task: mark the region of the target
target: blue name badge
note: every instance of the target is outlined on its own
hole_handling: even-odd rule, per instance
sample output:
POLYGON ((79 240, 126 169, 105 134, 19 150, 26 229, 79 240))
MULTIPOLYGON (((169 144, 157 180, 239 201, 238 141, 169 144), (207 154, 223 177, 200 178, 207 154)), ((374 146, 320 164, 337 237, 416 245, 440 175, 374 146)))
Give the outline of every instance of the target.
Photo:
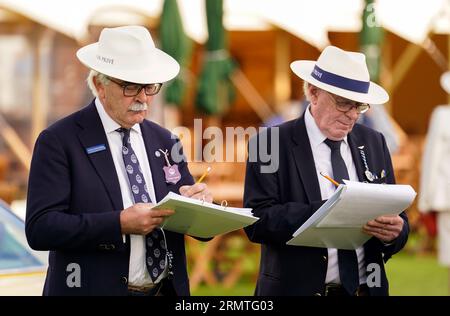
POLYGON ((96 145, 91 147, 86 148, 86 150, 87 154, 91 154, 105 150, 106 150, 106 148, 105 144, 98 144, 100 145, 96 145))

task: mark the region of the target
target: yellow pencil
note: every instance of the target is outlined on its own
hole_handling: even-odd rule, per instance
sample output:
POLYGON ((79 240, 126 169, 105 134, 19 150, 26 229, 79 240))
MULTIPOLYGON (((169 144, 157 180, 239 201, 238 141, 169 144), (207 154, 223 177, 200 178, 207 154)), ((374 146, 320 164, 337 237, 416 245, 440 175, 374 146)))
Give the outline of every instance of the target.
POLYGON ((331 182, 337 187, 339 186, 339 183, 335 181, 335 180, 330 177, 326 175, 321 172, 320 171, 320 175, 321 175, 325 178, 331 182))
POLYGON ((207 169, 203 174, 196 182, 196 184, 199 183, 201 183, 208 173, 210 172, 211 168, 212 167, 208 167, 207 169))

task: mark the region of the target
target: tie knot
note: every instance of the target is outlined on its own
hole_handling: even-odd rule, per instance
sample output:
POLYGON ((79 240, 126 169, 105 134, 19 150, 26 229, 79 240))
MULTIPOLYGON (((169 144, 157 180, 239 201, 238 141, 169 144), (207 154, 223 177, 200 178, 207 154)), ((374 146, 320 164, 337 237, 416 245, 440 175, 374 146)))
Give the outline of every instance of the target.
POLYGON ((323 142, 332 150, 335 150, 340 149, 340 148, 342 141, 343 140, 335 141, 328 139, 327 139, 323 142))
POLYGON ((123 127, 116 129, 116 131, 120 133, 122 137, 123 145, 127 147, 127 143, 129 142, 130 130, 131 129, 121 128, 123 127))
POLYGON ((126 129, 126 128, 121 127, 115 130, 120 133, 122 136, 123 138, 125 134, 127 137, 130 133, 130 129, 126 129))

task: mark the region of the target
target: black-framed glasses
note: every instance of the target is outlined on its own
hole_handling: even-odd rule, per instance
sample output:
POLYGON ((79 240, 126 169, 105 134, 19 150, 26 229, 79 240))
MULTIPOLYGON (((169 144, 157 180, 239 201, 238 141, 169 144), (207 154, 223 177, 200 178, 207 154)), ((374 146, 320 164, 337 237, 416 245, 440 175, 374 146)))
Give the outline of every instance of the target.
POLYGON ((108 80, 109 80, 123 88, 123 95, 128 97, 132 97, 136 96, 140 93, 143 88, 145 93, 148 96, 156 95, 160 90, 162 86, 162 83, 148 84, 143 85, 134 83, 123 82, 117 81, 116 80, 109 77, 108 76, 108 80))
POLYGON ((341 112, 346 113, 355 108, 358 114, 362 114, 366 112, 370 109, 370 105, 367 103, 363 103, 350 100, 346 99, 333 95, 333 94, 323 90, 325 92, 330 96, 334 103, 337 110, 341 112))

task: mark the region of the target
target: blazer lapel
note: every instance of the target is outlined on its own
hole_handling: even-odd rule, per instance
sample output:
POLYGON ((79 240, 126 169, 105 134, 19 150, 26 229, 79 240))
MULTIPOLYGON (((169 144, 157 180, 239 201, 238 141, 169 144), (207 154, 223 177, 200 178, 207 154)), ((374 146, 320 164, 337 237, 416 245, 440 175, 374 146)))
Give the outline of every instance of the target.
POLYGON ((360 153, 358 147, 363 146, 365 146, 359 140, 357 136, 353 133, 349 133, 347 138, 350 148, 357 173, 360 182, 361 182, 365 181, 364 168, 362 162, 360 153))
POLYGON ((95 106, 95 102, 93 102, 82 111, 78 123, 82 129, 78 135, 84 151, 88 148, 98 145, 104 145, 106 150, 101 151, 90 154, 86 153, 93 166, 106 188, 113 205, 116 210, 123 210, 123 205, 120 187, 112 156, 103 126, 95 106))
POLYGON ((166 149, 170 152, 171 148, 165 148, 158 138, 154 131, 148 123, 144 121, 140 125, 145 146, 151 170, 152 177, 155 194, 157 202, 164 198, 168 192, 167 185, 165 181, 165 177, 163 168, 165 165, 165 159, 163 153, 159 157, 154 154, 161 149, 165 151, 166 149))
POLYGON ((296 145, 293 146, 292 151, 294 156, 294 160, 304 188, 310 202, 321 200, 320 188, 317 176, 314 159, 306 129, 304 115, 297 119, 293 127, 292 134, 293 140, 296 145))

